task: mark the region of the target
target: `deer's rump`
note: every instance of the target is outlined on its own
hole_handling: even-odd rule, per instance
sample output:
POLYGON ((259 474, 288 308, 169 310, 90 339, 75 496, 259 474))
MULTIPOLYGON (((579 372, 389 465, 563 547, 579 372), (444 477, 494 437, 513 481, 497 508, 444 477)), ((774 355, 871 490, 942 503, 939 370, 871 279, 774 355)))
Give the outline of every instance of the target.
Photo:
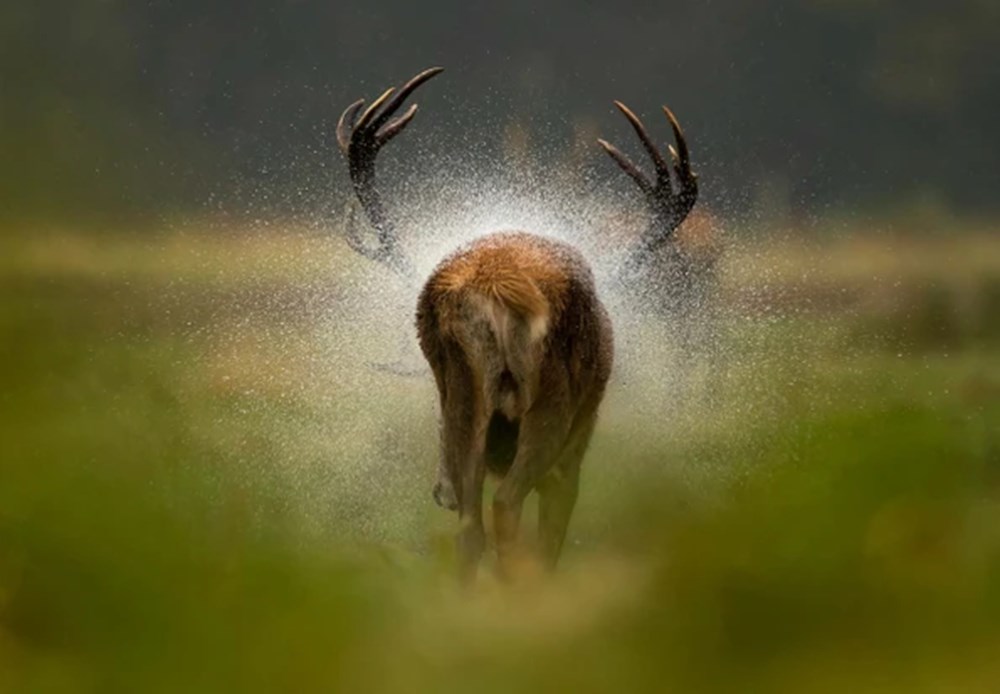
POLYGON ((466 325, 468 329, 464 345, 469 362, 478 366, 475 382, 481 383, 483 405, 490 414, 485 443, 485 462, 489 473, 503 476, 510 467, 517 451, 521 417, 531 404, 532 374, 536 372, 541 343, 545 336, 549 315, 547 302, 528 277, 507 276, 505 284, 496 284, 480 288, 470 288, 466 297, 468 311, 466 325))
POLYGON ((522 281, 512 281, 506 286, 513 288, 509 295, 503 286, 468 289, 464 297, 465 311, 460 342, 474 373, 473 384, 478 385, 481 406, 489 416, 485 445, 485 461, 489 472, 502 476, 509 469, 517 450, 521 417, 531 405, 537 390, 537 373, 548 324, 548 304, 526 276, 522 281))

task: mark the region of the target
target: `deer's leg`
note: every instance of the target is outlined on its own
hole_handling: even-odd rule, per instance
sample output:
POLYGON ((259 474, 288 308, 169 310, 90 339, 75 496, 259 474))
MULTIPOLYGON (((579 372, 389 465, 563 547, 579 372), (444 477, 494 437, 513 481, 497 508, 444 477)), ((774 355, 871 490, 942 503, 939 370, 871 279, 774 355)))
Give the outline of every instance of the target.
POLYGON ((442 454, 443 470, 453 487, 456 496, 461 527, 456 540, 460 578, 467 582, 474 579, 485 544, 485 535, 482 513, 482 493, 485 474, 484 450, 485 446, 486 420, 481 394, 474 375, 462 355, 454 355, 443 378, 442 419, 442 454))
POLYGON ((475 500, 464 506, 460 511, 461 527, 456 538, 456 549, 458 557, 458 572, 460 581, 464 584, 469 584, 474 581, 478 570, 479 563, 485 547, 485 533, 482 515, 482 492, 483 476, 475 473, 470 480, 470 485, 477 487, 479 492, 475 500))
POLYGON ((495 493, 493 504, 495 533, 500 572, 502 576, 510 576, 516 552, 516 541, 524 500, 540 479, 553 468, 565 444, 571 423, 566 403, 556 403, 540 408, 534 407, 522 416, 517 452, 509 470, 495 493))
POLYGON ((580 414, 555 468, 539 482, 538 489, 540 495, 538 529, 540 550, 544 566, 550 570, 554 569, 559 558, 578 493, 581 463, 591 437, 596 422, 597 410, 596 406, 591 410, 580 414))
POLYGON ((485 426, 481 425, 474 433, 474 439, 460 479, 460 497, 459 514, 461 526, 457 539, 460 579, 465 583, 471 583, 475 578, 479 563, 485 547, 485 533, 483 521, 483 489, 485 474, 484 450, 485 426))

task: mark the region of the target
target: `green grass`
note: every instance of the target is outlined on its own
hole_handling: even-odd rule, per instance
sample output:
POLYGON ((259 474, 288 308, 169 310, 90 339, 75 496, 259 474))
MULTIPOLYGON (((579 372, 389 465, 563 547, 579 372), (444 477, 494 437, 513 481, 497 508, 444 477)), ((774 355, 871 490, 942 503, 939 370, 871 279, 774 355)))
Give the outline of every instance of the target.
MULTIPOLYGON (((716 341, 717 361, 692 367, 689 383, 658 326, 646 326, 625 354, 585 467, 582 493, 563 566, 556 576, 502 587, 485 571, 476 589, 464 594, 450 580, 450 517, 434 508, 429 496, 436 456, 435 401, 428 379, 396 379, 365 369, 365 361, 395 354, 384 326, 352 322, 374 307, 349 301, 362 272, 330 245, 299 237, 103 239, 60 234, 6 242, 0 322, 0 692, 530 691, 995 692, 1000 677, 1000 375, 989 290, 997 282, 989 261, 961 285, 983 288, 916 305, 924 286, 957 286, 958 278, 921 276, 883 302, 754 313, 735 307, 716 341)), ((839 281, 859 296, 882 296, 886 287, 846 273, 843 253, 832 276, 811 277, 816 287, 839 281)), ((881 276, 905 275, 886 264, 881 276)))

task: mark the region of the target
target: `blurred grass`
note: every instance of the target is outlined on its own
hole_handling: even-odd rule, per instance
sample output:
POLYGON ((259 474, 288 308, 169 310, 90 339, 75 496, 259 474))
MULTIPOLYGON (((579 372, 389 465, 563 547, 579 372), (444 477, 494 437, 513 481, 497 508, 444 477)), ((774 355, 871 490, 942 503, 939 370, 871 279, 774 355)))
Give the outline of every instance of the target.
POLYGON ((585 468, 584 486, 563 568, 556 577, 503 589, 488 576, 467 596, 448 577, 450 521, 429 502, 436 446, 433 391, 424 379, 402 381, 363 369, 365 358, 394 352, 382 325, 356 320, 374 305, 354 302, 367 272, 333 243, 299 232, 203 234, 191 229, 139 236, 36 229, 3 237, 0 316, 0 692, 529 691, 996 692, 1000 682, 1000 244, 989 234, 871 241, 858 234, 825 245, 761 239, 730 254, 722 284, 727 319, 717 328, 709 361, 687 366, 662 341, 663 326, 643 325, 628 347, 585 468))

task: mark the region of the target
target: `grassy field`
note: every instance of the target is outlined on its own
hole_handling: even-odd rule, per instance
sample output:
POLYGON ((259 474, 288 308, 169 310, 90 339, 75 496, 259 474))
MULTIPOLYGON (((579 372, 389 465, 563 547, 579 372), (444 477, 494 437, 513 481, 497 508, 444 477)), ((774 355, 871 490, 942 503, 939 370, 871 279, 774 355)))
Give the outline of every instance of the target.
POLYGON ((912 238, 848 233, 826 242, 762 239, 734 248, 723 265, 720 318, 706 332, 704 353, 690 360, 670 346, 670 328, 640 315, 621 331, 617 371, 589 457, 564 563, 556 575, 501 587, 486 568, 474 591, 460 592, 450 578, 452 519, 429 498, 436 461, 436 403, 430 379, 393 377, 368 367, 406 350, 411 294, 347 254, 339 242, 300 232, 155 231, 130 235, 38 228, 5 234, 0 255, 0 657, 0 692, 451 691, 997 692, 1000 676, 1000 241, 987 232, 912 238))

